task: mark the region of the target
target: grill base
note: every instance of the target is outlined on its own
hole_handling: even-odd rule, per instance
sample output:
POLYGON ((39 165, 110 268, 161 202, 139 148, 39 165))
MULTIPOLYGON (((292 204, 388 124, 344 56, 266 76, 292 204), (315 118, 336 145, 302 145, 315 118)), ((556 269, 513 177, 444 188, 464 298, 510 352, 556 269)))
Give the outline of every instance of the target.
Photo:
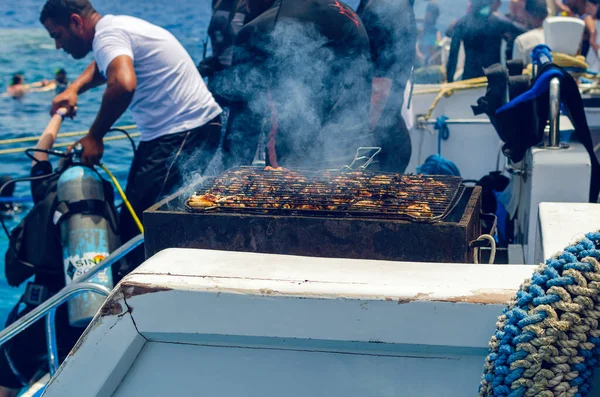
POLYGON ((468 243, 480 236, 481 187, 467 188, 458 204, 442 222, 428 224, 399 220, 261 215, 245 215, 226 213, 187 213, 182 204, 189 195, 189 190, 178 193, 158 203, 144 213, 146 256, 151 256, 166 248, 193 248, 323 257, 427 262, 473 263, 473 252, 468 243))

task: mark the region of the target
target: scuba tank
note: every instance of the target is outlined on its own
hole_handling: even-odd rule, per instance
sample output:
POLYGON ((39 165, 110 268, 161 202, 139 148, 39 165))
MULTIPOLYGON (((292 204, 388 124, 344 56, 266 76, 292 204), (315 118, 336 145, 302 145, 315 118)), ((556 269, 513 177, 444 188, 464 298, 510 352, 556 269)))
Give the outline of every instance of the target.
MULTIPOLYGON (((62 173, 57 184, 57 197, 60 204, 58 209, 62 214, 60 221, 60 231, 66 284, 70 283, 79 276, 86 273, 97 264, 105 259, 115 247, 108 218, 101 209, 106 207, 104 187, 101 178, 93 168, 79 164, 74 164, 62 173), (60 211, 61 206, 67 210, 60 211)), ((92 292, 86 292, 72 299, 68 303, 69 323, 75 327, 86 327, 103 303, 105 298, 92 292)), ((110 269, 105 269, 89 281, 103 285, 109 288, 113 288, 113 281, 110 269)))

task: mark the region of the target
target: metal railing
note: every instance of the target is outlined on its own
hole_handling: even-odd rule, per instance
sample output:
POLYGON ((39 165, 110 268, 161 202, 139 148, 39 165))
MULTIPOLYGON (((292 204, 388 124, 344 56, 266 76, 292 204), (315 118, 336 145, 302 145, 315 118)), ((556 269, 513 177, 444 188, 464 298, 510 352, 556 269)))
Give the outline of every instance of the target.
POLYGON ((46 316, 46 327, 47 344, 50 375, 53 376, 59 366, 57 349, 55 325, 54 321, 57 308, 74 297, 81 293, 88 292, 94 292, 107 297, 112 291, 105 286, 89 282, 94 276, 115 264, 119 261, 126 255, 141 245, 144 241, 143 235, 138 235, 126 243, 116 250, 108 257, 103 261, 95 266, 88 272, 74 279, 71 283, 23 317, 0 332, 0 346, 7 342, 36 322, 46 316))
MULTIPOLYGON (((444 121, 448 125, 487 125, 492 124, 488 118, 458 118, 456 119, 449 119, 444 121)), ((421 116, 422 117, 417 117, 417 121, 416 123, 418 127, 423 128, 428 125, 434 125, 438 122, 436 119, 430 119, 428 120, 421 116)))
POLYGON ((549 95, 549 107, 550 111, 549 118, 549 129, 548 134, 545 138, 544 145, 550 148, 560 148, 560 82, 559 78, 555 77, 550 80, 549 95))

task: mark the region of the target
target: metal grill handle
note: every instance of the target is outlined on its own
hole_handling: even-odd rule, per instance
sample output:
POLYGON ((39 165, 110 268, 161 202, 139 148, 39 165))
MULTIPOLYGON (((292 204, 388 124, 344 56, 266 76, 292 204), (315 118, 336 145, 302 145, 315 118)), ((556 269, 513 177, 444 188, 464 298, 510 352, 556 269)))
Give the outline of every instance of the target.
POLYGON ((346 165, 341 168, 342 171, 347 170, 354 171, 359 170, 363 170, 367 169, 369 165, 373 162, 375 158, 381 151, 381 147, 359 147, 356 152, 354 159, 350 165, 346 165), (355 164, 360 161, 365 161, 362 165, 355 168, 355 164), (373 152, 370 157, 365 154, 371 151, 375 151, 373 152), (361 153, 361 151, 366 153, 361 153))

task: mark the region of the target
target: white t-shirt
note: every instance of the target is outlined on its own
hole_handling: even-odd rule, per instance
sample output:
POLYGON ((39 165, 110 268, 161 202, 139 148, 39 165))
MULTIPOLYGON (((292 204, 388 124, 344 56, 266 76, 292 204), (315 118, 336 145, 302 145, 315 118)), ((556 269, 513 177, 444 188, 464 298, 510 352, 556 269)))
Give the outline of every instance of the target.
POLYGON ((527 65, 531 63, 531 52, 537 45, 545 43, 545 36, 543 28, 538 28, 525 33, 520 35, 515 39, 513 49, 513 60, 523 60, 524 64, 527 65))
POLYGON ((100 72, 105 78, 108 66, 118 56, 125 55, 132 58, 137 82, 137 86, 130 107, 135 121, 141 133, 141 141, 148 141, 169 134, 186 131, 204 125, 223 112, 207 88, 190 56, 176 38, 165 29, 134 17, 106 15, 97 23, 93 44, 93 54, 100 72))

